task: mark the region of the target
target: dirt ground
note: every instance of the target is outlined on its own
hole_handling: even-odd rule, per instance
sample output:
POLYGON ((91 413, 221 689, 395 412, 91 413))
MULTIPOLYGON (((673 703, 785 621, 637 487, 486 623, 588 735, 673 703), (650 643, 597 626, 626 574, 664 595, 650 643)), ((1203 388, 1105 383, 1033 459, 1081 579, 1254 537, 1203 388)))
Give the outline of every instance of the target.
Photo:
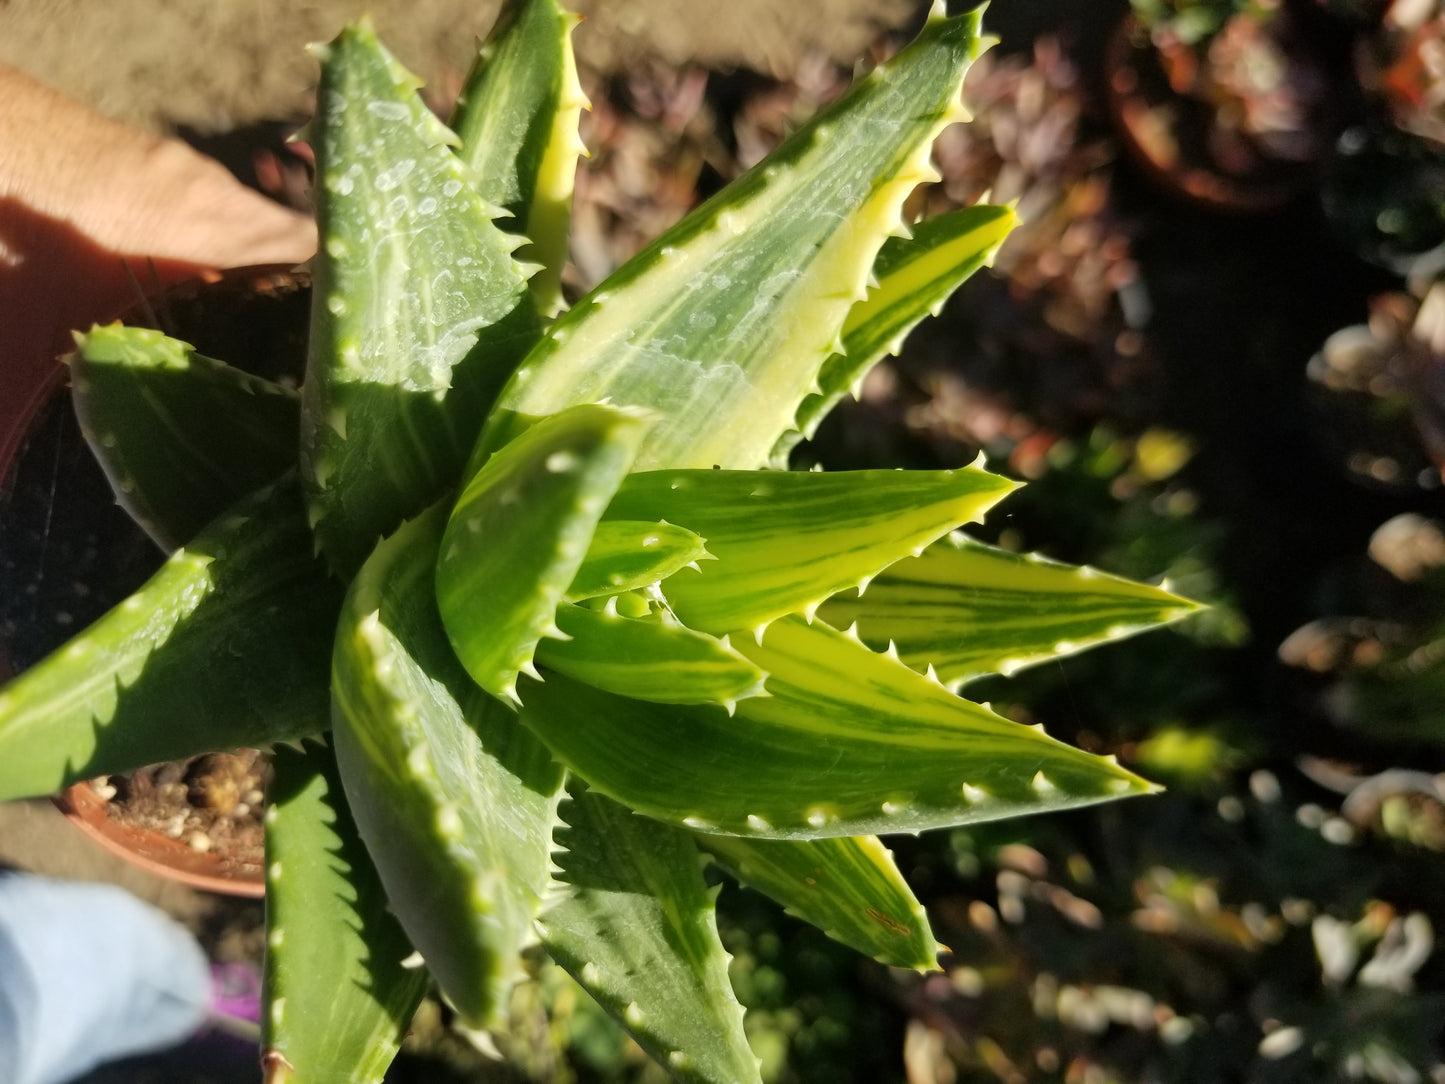
MULTIPOLYGON (((381 35, 398 56, 444 98, 470 63, 473 40, 491 27, 497 0, 314 0, 301 4, 271 4, 250 0, 132 0, 118 5, 88 0, 6 0, 0 3, 0 59, 116 118, 158 129, 182 125, 208 133, 309 114, 317 68, 302 46, 331 38, 345 22, 369 10, 381 35)), ((585 18, 575 38, 583 70, 601 75, 654 58, 674 64, 691 60, 712 68, 740 66, 779 76, 789 74, 802 56, 814 51, 846 62, 860 55, 880 32, 905 24, 922 10, 921 0, 812 0, 805 4, 780 4, 773 0, 734 0, 721 4, 684 4, 671 0, 568 0, 585 18)))

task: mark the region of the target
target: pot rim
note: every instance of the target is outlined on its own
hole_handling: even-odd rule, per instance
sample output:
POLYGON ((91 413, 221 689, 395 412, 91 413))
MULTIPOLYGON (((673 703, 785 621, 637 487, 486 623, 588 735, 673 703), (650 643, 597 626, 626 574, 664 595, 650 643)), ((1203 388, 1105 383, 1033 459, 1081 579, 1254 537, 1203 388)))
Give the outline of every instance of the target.
POLYGON ((181 841, 154 830, 134 827, 111 819, 106 814, 107 801, 95 792, 88 782, 82 780, 50 799, 74 827, 112 853, 152 874, 205 891, 246 898, 263 898, 265 894, 264 868, 253 873, 223 871, 214 853, 198 851, 181 841))

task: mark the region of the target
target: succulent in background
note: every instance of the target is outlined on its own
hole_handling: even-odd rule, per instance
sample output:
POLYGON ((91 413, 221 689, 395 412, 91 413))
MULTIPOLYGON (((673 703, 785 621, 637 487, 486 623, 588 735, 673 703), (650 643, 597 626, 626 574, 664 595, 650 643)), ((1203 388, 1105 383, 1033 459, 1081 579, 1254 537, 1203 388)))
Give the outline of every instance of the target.
POLYGON ((566 311, 559 289, 579 107, 564 14, 552 0, 523 0, 506 6, 447 128, 426 111, 416 85, 362 22, 317 51, 323 73, 313 128, 319 225, 308 370, 299 395, 236 372, 152 331, 100 327, 80 337, 73 378, 90 437, 128 508, 166 545, 185 540, 144 588, 0 692, 0 792, 8 798, 199 751, 279 743, 267 823, 267 1081, 379 1081, 430 974, 468 1025, 495 1023, 538 941, 672 1074, 687 1081, 757 1080, 702 869, 702 855, 841 941, 898 967, 932 969, 938 948, 924 915, 876 832, 915 831, 1085 805, 1152 789, 1111 758, 1087 754, 953 694, 973 676, 1006 673, 1179 617, 1194 607, 1167 591, 988 547, 955 533, 1015 487, 983 469, 817 473, 769 469, 971 272, 987 261, 1013 222, 1007 208, 977 206, 907 226, 900 214, 940 129, 961 118, 959 82, 981 45, 978 14, 948 18, 939 3, 914 42, 566 311))
POLYGON ((1439 486, 1445 465, 1445 284, 1435 283, 1420 293, 1396 292, 1373 298, 1368 323, 1343 328, 1330 336, 1307 366, 1318 433, 1332 454, 1343 463, 1352 478, 1371 486, 1392 489, 1439 486))
POLYGON ((1236 209, 1262 209, 1282 203, 1306 184, 1332 143, 1330 86, 1308 41, 1296 30, 1289 6, 1273 0, 1133 0, 1134 14, 1117 35, 1109 58, 1111 103, 1127 143, 1145 166, 1176 190, 1205 204, 1236 209))

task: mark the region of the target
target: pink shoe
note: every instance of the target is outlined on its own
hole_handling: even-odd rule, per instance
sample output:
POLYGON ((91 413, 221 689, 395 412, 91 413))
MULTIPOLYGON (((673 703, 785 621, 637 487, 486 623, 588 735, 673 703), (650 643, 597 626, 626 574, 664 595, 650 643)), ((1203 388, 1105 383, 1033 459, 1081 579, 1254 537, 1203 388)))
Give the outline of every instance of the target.
POLYGON ((250 964, 212 964, 211 969, 211 992, 209 1010, 212 1024, 222 1029, 251 1037, 256 1036, 261 1014, 262 983, 259 972, 250 964))

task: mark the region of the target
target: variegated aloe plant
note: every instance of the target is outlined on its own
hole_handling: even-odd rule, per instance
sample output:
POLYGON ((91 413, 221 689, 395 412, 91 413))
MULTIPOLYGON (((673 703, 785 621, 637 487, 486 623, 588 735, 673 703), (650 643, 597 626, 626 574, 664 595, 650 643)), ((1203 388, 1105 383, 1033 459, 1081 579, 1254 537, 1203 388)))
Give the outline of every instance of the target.
POLYGON ((486 1027, 504 1011, 524 953, 539 943, 680 1080, 756 1081, 700 855, 840 940, 894 966, 930 969, 939 950, 921 910, 877 836, 1083 805, 1151 789, 1111 759, 1087 755, 955 695, 969 677, 1013 669, 1176 618, 1192 605, 1161 590, 993 549, 956 534, 1014 487, 976 465, 950 471, 787 472, 786 450, 994 250, 1012 224, 1009 209, 981 205, 906 228, 900 213, 941 127, 962 119, 960 79, 981 45, 977 15, 946 18, 940 2, 913 44, 564 313, 559 286, 580 106, 564 14, 552 0, 516 0, 483 48, 449 128, 437 121, 365 23, 316 51, 324 69, 313 128, 320 227, 308 368, 299 397, 149 331, 108 326, 80 336, 72 374, 81 420, 124 505, 173 555, 140 591, 0 693, 0 797, 45 793, 73 781, 218 748, 278 744, 268 818, 267 1081, 379 1081, 430 975, 467 1023, 486 1027))

